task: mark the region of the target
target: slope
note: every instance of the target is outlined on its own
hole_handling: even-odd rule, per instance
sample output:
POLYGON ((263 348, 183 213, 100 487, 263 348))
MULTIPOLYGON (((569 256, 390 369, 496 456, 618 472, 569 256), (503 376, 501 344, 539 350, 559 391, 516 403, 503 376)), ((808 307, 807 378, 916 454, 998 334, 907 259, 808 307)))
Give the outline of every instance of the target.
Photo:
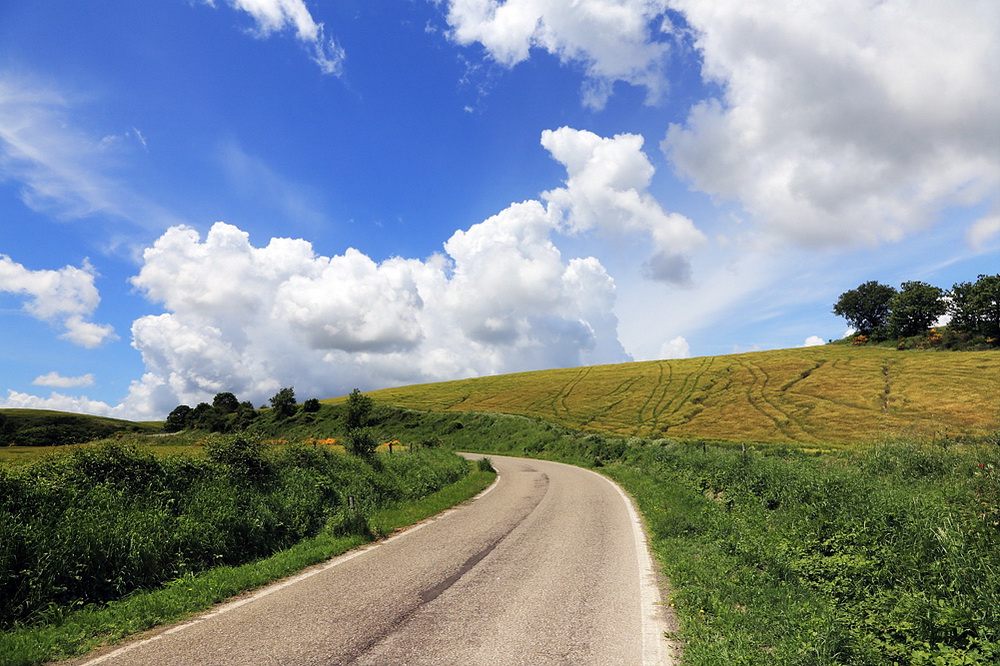
POLYGON ((574 428, 623 436, 660 437, 816 445, 852 444, 888 434, 921 437, 981 435, 1000 428, 1000 354, 989 352, 904 351, 831 345, 818 347, 701 358, 656 361, 531 372, 387 389, 369 393, 377 402, 424 410, 501 412, 540 418, 574 428))

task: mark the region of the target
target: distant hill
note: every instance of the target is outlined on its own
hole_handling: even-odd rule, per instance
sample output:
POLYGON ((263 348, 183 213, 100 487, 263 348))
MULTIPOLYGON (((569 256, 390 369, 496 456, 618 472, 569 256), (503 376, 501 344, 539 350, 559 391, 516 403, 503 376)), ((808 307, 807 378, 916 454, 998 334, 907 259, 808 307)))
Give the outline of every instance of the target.
POLYGON ((124 420, 55 411, 26 409, 0 409, 0 446, 18 445, 23 446, 48 446, 80 443, 111 436, 118 432, 157 432, 162 424, 140 423, 124 420))
POLYGON ((908 435, 925 439, 940 436, 981 435, 1000 430, 1000 352, 940 352, 829 345, 816 347, 725 356, 643 362, 522 373, 389 389, 368 393, 378 402, 416 409, 497 412, 537 417, 573 428, 626 436, 665 437, 825 446, 870 441, 884 435, 908 435))

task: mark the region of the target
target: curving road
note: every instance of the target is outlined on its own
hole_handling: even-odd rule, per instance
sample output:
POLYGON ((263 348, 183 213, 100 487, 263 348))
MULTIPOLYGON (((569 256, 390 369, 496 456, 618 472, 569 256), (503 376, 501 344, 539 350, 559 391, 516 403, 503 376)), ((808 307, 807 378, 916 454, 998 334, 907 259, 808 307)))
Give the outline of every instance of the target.
POLYGON ((639 523, 630 502, 615 484, 592 472, 560 463, 491 456, 499 481, 476 499, 390 539, 340 557, 297 576, 138 641, 76 662, 91 665, 379 664, 534 665, 546 664, 645 665, 670 663, 658 588, 639 523))

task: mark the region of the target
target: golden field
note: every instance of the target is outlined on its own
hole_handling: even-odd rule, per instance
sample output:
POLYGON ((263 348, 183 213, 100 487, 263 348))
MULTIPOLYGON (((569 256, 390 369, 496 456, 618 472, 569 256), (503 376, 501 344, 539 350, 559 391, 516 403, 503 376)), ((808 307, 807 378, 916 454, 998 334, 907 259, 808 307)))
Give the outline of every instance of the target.
POLYGON ((368 393, 377 402, 424 410, 501 412, 540 418, 570 427, 624 436, 665 437, 796 444, 804 447, 859 443, 884 436, 931 438, 939 436, 980 435, 1000 429, 1000 354, 993 352, 944 352, 830 345, 818 347, 688 359, 642 362, 522 373, 387 389, 368 393))

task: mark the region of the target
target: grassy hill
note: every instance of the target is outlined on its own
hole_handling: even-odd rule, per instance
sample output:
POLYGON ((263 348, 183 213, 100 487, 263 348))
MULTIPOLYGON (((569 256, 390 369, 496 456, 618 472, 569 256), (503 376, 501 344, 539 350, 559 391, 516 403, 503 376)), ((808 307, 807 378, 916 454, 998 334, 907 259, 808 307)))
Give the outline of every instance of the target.
POLYGON ((108 437, 118 432, 158 432, 162 423, 139 423, 125 420, 46 410, 22 409, 0 409, 0 446, 18 445, 23 446, 46 446, 72 444, 108 437))
POLYGON ((993 352, 940 352, 831 345, 818 347, 688 359, 655 361, 532 372, 388 389, 370 393, 376 402, 423 410, 502 412, 540 418, 573 428, 624 436, 689 438, 795 444, 807 448, 868 441, 889 434, 925 439, 940 436, 981 435, 1000 429, 1000 354, 993 352))

